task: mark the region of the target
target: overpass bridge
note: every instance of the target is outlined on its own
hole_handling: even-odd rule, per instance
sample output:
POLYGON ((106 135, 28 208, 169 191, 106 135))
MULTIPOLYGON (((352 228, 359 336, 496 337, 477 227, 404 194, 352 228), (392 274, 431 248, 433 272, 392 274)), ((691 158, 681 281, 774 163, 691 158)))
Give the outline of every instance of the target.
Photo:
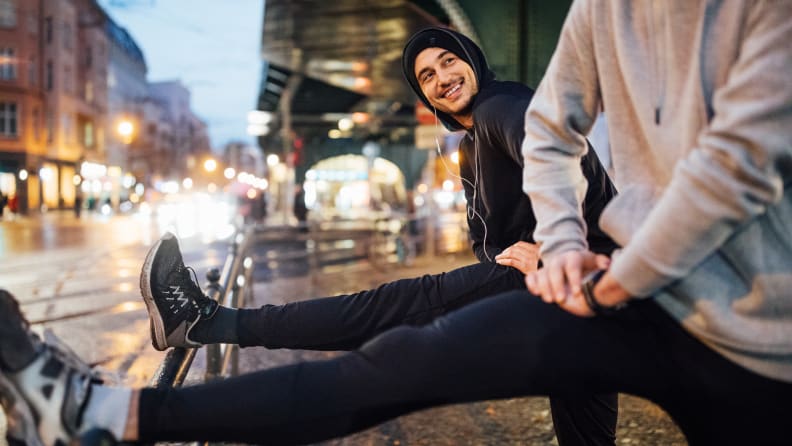
MULTIPOLYGON (((402 46, 413 32, 430 25, 450 26, 473 38, 483 49, 491 66, 501 80, 516 80, 535 88, 545 71, 571 0, 340 0, 266 0, 261 45, 263 71, 257 106, 266 122, 257 141, 265 154, 278 154, 287 166, 287 187, 272 191, 288 206, 295 182, 300 185, 318 162, 343 154, 386 159, 398 168, 404 189, 410 190, 420 182, 428 160, 433 158, 432 139, 420 149, 416 143, 416 97, 403 79, 400 62, 402 46)), ((437 168, 436 185, 441 184, 445 172, 437 168)), ((443 150, 451 153, 455 148, 450 141, 443 150)), ((362 177, 373 175, 369 170, 362 177)))

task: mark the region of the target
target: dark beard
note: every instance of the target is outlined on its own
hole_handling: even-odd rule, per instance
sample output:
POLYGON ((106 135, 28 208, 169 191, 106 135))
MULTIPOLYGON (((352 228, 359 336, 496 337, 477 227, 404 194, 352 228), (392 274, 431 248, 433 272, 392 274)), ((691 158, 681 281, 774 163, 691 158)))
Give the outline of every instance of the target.
POLYGON ((458 112, 455 114, 462 115, 472 115, 473 104, 474 102, 474 97, 471 97, 471 98, 466 106, 458 112))

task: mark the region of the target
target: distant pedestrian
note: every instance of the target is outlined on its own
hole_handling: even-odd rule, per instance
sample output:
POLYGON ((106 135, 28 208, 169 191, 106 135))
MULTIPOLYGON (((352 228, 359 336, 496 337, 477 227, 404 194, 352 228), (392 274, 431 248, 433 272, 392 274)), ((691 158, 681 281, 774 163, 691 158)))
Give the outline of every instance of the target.
POLYGON ((0 189, 0 218, 2 218, 4 213, 4 209, 8 201, 8 199, 6 195, 0 189))
POLYGON ((80 219, 83 203, 83 193, 81 187, 77 186, 75 190, 74 207, 75 217, 80 219))
POLYGON ((295 192, 293 206, 293 212, 298 222, 299 230, 302 232, 308 232, 307 222, 308 210, 305 200, 305 192, 302 185, 295 185, 295 192))

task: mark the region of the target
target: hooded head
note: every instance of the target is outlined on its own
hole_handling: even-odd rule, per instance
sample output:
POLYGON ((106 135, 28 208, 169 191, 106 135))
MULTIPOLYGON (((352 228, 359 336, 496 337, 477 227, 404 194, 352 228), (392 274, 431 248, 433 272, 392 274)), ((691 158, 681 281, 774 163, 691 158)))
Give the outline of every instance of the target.
POLYGON ((402 68, 409 85, 427 107, 436 112, 437 116, 448 129, 457 130, 465 128, 453 115, 468 114, 477 93, 483 86, 495 79, 495 74, 489 69, 483 52, 472 40, 457 32, 446 28, 432 27, 421 30, 413 35, 405 46, 402 59, 402 68), (452 67, 442 76, 437 76, 436 66, 445 71, 445 67, 452 67), (416 60, 418 63, 422 73, 416 73, 416 60))

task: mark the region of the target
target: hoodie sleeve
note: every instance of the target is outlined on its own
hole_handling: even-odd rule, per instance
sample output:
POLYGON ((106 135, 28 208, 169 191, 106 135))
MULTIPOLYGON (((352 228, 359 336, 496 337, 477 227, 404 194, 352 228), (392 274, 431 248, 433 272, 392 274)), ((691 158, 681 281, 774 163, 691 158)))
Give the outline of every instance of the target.
POLYGON ((523 190, 529 195, 537 220, 535 239, 542 244, 540 254, 545 261, 563 252, 587 249, 586 224, 582 216, 582 203, 587 190, 587 182, 581 168, 581 159, 587 152, 586 135, 593 124, 600 107, 599 85, 588 17, 589 2, 582 0, 573 2, 546 73, 525 115, 525 137, 522 147, 524 162, 523 190))
MULTIPOLYGON (((477 111, 476 122, 484 123, 480 130, 494 146, 502 148, 520 167, 524 167, 521 147, 525 137, 524 120, 526 111, 532 98, 532 95, 499 95, 485 101, 477 111)), ((586 141, 590 151, 580 160, 580 167, 588 184, 588 189, 582 204, 582 213, 587 229, 587 242, 594 252, 609 254, 615 249, 616 245, 599 227, 598 220, 604 208, 616 192, 615 188, 593 149, 586 141)))
MULTIPOLYGON (((685 277, 741 228, 783 198, 784 181, 789 181, 789 161, 792 156, 792 84, 789 80, 792 62, 789 44, 792 39, 789 2, 755 2, 745 16, 739 50, 725 82, 713 92, 711 121, 699 134, 696 143, 675 166, 670 181, 636 232, 611 265, 611 274, 633 296, 647 296, 678 279, 685 277)), ((581 141, 595 117, 600 100, 599 82, 592 44, 590 1, 578 0, 573 3, 548 70, 526 115, 524 189, 531 197, 538 221, 536 239, 543 242, 542 253, 545 260, 566 251, 584 248, 584 225, 579 213, 581 192, 585 184, 573 161, 586 151, 581 141)))
POLYGON ((784 183, 790 181, 789 168, 792 158, 792 83, 789 76, 792 71, 792 52, 789 45, 792 40, 792 2, 755 2, 751 11, 746 12, 738 56, 730 68, 726 82, 714 91, 712 104, 713 118, 698 136, 696 146, 676 165, 670 182, 640 228, 611 267, 614 277, 633 295, 644 296, 675 280, 686 276, 699 264, 749 221, 765 213, 767 208, 784 199, 784 183))

